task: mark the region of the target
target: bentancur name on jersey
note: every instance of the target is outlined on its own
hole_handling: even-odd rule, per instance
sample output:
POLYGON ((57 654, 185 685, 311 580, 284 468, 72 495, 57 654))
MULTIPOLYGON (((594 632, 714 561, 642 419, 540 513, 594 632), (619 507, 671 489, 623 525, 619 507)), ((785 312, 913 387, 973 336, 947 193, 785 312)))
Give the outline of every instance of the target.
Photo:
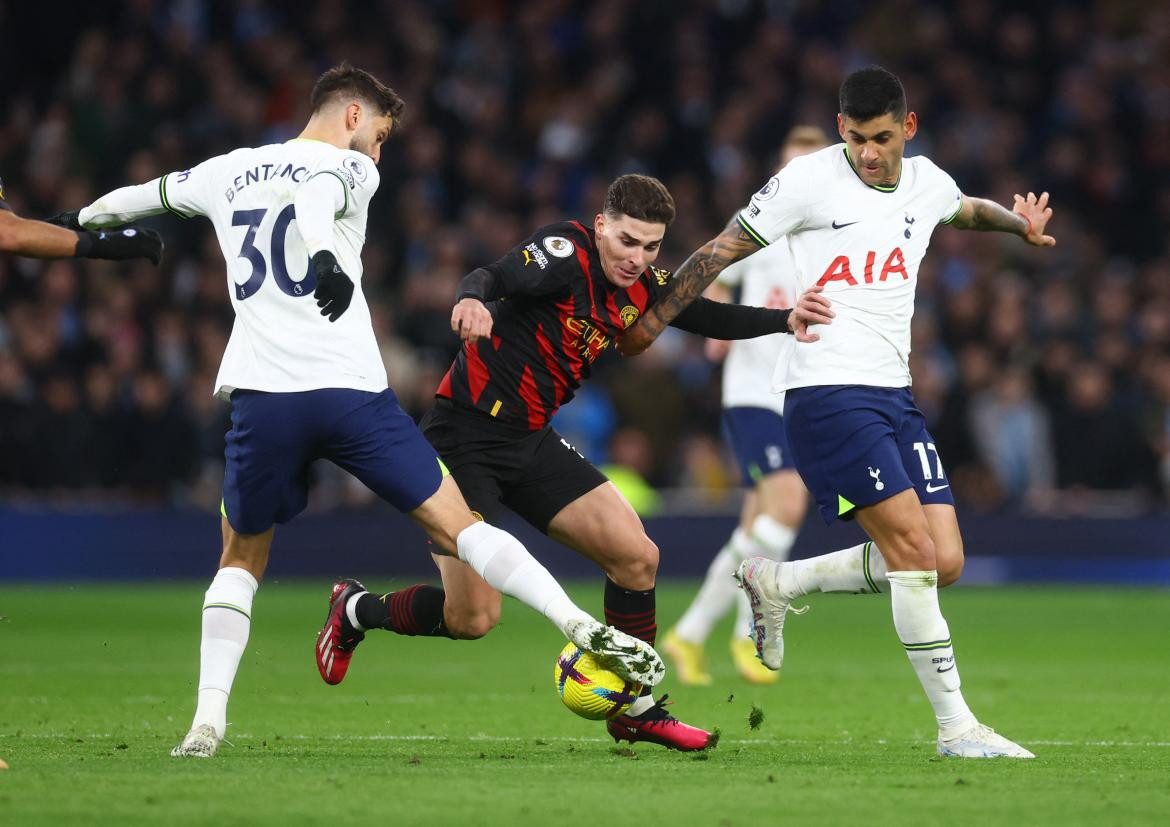
MULTIPOLYGON (((228 203, 232 202, 237 194, 252 184, 283 178, 289 178, 296 183, 301 183, 310 170, 305 166, 295 166, 289 162, 282 166, 278 164, 263 163, 246 170, 232 179, 232 187, 226 190, 224 194, 228 203)), ((191 169, 176 174, 176 183, 181 183, 190 175, 191 169)))

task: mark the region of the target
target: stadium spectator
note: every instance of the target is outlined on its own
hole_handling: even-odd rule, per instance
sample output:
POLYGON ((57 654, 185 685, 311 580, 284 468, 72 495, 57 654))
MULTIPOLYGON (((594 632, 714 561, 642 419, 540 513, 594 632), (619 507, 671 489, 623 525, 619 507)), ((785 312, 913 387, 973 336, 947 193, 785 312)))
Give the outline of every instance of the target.
MULTIPOLYGON (((306 91, 318 69, 348 58, 393 81, 412 106, 403 136, 388 145, 365 251, 368 293, 387 361, 407 411, 421 412, 457 344, 446 328, 457 280, 472 262, 496 259, 531 226, 587 209, 613 175, 634 170, 663 178, 680 207, 660 261, 672 268, 720 227, 765 175, 777 137, 796 121, 832 125, 832 95, 847 70, 878 61, 899 73, 929 126, 912 145, 954 173, 960 186, 1008 202, 1028 169, 1059 206, 1060 247, 1044 258, 999 240, 940 229, 921 278, 912 365, 920 400, 951 468, 958 502, 977 507, 1032 506, 1049 478, 1082 510, 1124 495, 1136 508, 1168 501, 1170 469, 1170 379, 1170 121, 1167 14, 1159 5, 1086 0, 1032 7, 1002 0, 963 4, 921 0, 909 16, 857 11, 843 3, 682 2, 665 7, 619 3, 434 4, 415 0, 380 4, 214 3, 121 3, 98 14, 61 15, 42 3, 0 6, 0 62, 17 81, 0 93, 0 175, 19 214, 42 217, 87 203, 97 192, 242 145, 286 140, 305 116, 306 91), (52 43, 21 44, 21 32, 53 30, 52 43)), ((7 493, 50 492, 106 499, 149 490, 174 501, 218 504, 217 466, 225 418, 207 391, 232 321, 217 244, 205 223, 171 224, 162 269, 87 261, 50 264, 0 257, 0 484, 7 493), (90 433, 81 462, 69 464, 66 444, 90 433), (64 430, 46 444, 49 419, 64 430)), ((618 426, 638 426, 652 439, 654 486, 722 484, 705 451, 682 448, 717 432, 718 373, 702 361, 699 343, 681 337, 659 352, 602 370, 618 426), (639 408, 648 388, 656 397, 658 416, 639 408)))

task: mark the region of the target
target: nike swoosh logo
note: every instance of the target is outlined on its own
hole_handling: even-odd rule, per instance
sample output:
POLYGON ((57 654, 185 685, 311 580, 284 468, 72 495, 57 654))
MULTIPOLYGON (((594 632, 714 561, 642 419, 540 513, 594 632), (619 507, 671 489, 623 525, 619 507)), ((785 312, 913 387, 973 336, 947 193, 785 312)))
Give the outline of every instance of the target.
POLYGON ((949 487, 949 484, 946 485, 934 486, 932 484, 928 484, 924 487, 927 493, 934 493, 940 491, 949 487))
POLYGON ((955 664, 953 663, 945 668, 940 667, 935 670, 939 673, 944 673, 951 670, 955 668, 955 664))
POLYGON ((839 224, 834 220, 831 225, 833 229, 840 229, 854 224, 859 223, 859 221, 855 221, 843 223, 839 224))

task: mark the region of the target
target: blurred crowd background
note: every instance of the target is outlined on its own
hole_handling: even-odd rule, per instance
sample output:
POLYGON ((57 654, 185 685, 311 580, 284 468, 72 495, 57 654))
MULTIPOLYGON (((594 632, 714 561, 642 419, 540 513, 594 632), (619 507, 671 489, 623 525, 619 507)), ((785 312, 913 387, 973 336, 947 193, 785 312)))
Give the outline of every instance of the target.
MULTIPOLYGON (((543 224, 569 216, 591 219, 612 176, 636 170, 667 181, 680 209, 659 262, 671 269, 716 232, 771 174, 784 133, 800 122, 835 131, 836 92, 845 72, 878 62, 900 74, 922 127, 909 152, 929 155, 969 192, 1010 204, 1013 193, 1046 190, 1053 195, 1055 250, 1034 251, 1015 238, 938 229, 920 275, 912 361, 915 392, 951 473, 957 499, 968 507, 1071 513, 1133 513, 1167 508, 1170 476, 1170 5, 1139 0, 1081 2, 708 0, 378 1, 153 0, 61 7, 0 1, 0 173, 15 210, 33 218, 81 206, 106 190, 181 169, 235 147, 287 140, 306 122, 308 94, 318 73, 346 58, 396 87, 409 104, 402 130, 385 148, 368 231, 364 283, 393 386, 412 415, 422 415, 457 346, 447 324, 458 280, 543 224)), ((169 242, 164 266, 0 259, 0 491, 7 500, 218 503, 227 410, 210 392, 232 320, 220 250, 206 220, 152 220, 169 242)), ((593 461, 636 472, 660 489, 684 488, 714 501, 739 484, 719 435, 719 365, 706 360, 699 339, 671 330, 642 358, 608 360, 556 423, 593 461)), ((322 468, 313 500, 320 507, 365 496, 335 472, 322 468)))

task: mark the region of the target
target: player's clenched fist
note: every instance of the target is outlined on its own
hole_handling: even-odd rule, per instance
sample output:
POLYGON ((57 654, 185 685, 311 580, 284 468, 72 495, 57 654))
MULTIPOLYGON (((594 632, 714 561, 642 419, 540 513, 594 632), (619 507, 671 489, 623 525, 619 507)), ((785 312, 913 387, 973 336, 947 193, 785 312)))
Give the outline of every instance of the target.
POLYGON ((493 324, 492 315, 483 302, 473 298, 464 298, 455 305, 451 319, 451 325, 452 331, 459 335, 462 341, 473 344, 481 337, 485 338, 491 335, 493 324))

